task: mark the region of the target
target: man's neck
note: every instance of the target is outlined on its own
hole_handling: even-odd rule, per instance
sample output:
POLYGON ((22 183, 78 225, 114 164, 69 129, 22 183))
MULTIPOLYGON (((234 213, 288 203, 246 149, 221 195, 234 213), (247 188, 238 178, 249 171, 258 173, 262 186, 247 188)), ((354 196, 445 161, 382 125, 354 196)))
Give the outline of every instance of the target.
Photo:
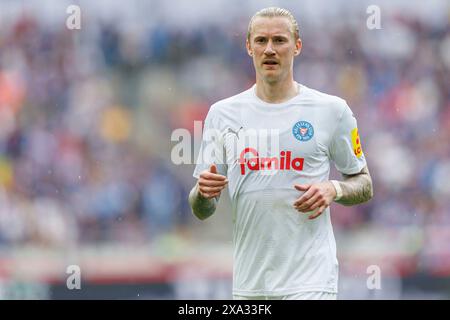
POLYGON ((269 103, 282 103, 289 100, 298 94, 298 86, 296 82, 292 80, 286 81, 285 82, 269 83, 257 79, 256 84, 256 95, 262 100, 269 103))

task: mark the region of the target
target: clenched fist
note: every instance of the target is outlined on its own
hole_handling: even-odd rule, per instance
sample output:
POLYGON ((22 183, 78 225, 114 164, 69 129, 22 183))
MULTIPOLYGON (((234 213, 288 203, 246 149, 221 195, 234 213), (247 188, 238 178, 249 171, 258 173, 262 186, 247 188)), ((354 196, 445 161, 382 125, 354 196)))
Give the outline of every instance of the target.
POLYGON ((313 184, 301 185, 296 184, 294 186, 296 190, 304 192, 294 203, 293 205, 296 210, 303 213, 309 213, 314 211, 309 217, 309 219, 314 219, 321 215, 326 208, 331 204, 336 195, 336 191, 332 183, 328 181, 322 182, 313 184))
POLYGON ((229 183, 226 177, 222 175, 217 173, 217 168, 215 164, 212 164, 208 170, 201 171, 198 181, 198 190, 201 196, 207 199, 211 199, 211 198, 219 196, 221 192, 226 186, 229 183))

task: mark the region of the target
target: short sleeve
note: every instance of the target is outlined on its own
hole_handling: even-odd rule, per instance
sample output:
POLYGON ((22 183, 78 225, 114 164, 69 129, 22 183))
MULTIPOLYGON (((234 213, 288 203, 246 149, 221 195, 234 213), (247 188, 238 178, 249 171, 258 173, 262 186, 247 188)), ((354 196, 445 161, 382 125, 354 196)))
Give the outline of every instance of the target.
POLYGON ((347 175, 359 173, 366 165, 366 162, 364 154, 362 150, 361 142, 358 131, 357 122, 349 106, 345 102, 345 107, 336 129, 332 137, 329 149, 331 160, 334 161, 336 169, 340 172, 347 175))
POLYGON ((199 178, 201 172, 209 168, 211 164, 215 163, 219 174, 226 176, 227 172, 226 158, 224 148, 224 141, 223 134, 220 127, 220 121, 217 116, 215 116, 211 108, 205 120, 201 143, 193 175, 195 178, 199 178))

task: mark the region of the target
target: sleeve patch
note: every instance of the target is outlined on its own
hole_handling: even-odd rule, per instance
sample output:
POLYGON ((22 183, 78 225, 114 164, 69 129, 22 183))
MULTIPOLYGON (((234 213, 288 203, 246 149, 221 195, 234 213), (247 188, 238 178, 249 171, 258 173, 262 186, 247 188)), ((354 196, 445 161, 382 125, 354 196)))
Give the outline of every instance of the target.
POLYGON ((357 158, 360 158, 362 154, 362 149, 360 140, 358 132, 358 128, 354 128, 351 132, 351 137, 352 145, 354 153, 357 158))

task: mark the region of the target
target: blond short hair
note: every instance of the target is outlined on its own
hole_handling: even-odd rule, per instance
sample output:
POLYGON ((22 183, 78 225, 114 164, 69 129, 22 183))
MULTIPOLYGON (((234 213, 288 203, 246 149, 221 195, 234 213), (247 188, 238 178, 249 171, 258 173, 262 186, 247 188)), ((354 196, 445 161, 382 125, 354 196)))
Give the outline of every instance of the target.
POLYGON ((249 23, 247 33, 247 38, 250 42, 250 37, 254 20, 258 17, 284 17, 288 18, 291 24, 291 31, 296 41, 300 38, 299 29, 298 23, 292 14, 289 10, 277 7, 269 7, 261 10, 254 14, 249 23))

